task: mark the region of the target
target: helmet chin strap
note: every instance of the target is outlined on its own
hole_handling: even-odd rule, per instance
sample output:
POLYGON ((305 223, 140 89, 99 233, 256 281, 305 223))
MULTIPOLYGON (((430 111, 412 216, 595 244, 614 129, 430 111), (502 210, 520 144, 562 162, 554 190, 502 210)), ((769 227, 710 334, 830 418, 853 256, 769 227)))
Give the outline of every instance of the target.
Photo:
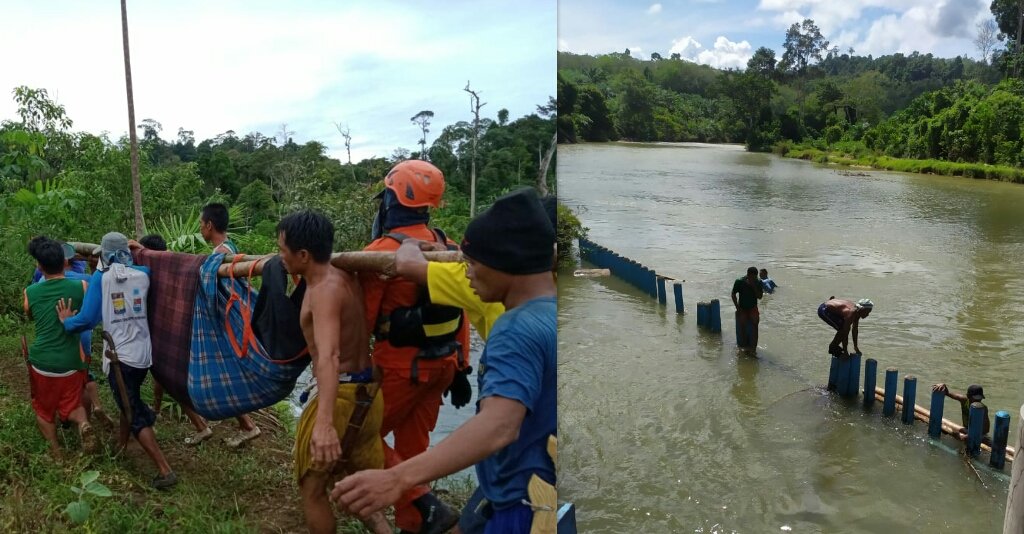
POLYGON ((416 224, 427 224, 429 220, 429 210, 425 208, 410 208, 402 205, 393 190, 387 188, 378 195, 381 200, 377 214, 374 219, 372 233, 372 239, 378 239, 391 229, 416 224))

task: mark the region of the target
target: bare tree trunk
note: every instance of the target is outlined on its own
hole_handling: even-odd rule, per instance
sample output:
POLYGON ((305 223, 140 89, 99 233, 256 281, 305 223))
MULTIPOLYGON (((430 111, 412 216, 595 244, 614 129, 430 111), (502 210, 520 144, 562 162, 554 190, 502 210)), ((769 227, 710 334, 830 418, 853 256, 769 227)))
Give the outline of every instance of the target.
POLYGON ((1018 7, 1017 33, 1015 45, 1015 50, 1016 60, 1014 63, 1014 77, 1019 77, 1020 72, 1021 52, 1021 48, 1022 28, 1024 28, 1024 0, 1019 0, 1018 7))
POLYGON ((537 188, 541 195, 545 197, 548 193, 547 182, 547 171, 551 160, 555 152, 557 143, 557 131, 552 140, 551 144, 545 154, 541 163, 537 178, 537 188))
POLYGON ((465 89, 463 90, 471 94, 471 110, 474 114, 473 131, 472 156, 471 163, 471 184, 470 217, 475 216, 476 196, 476 166, 477 144, 479 133, 479 123, 480 125, 479 111, 486 103, 480 104, 479 93, 470 89, 470 83, 468 80, 465 89))
POLYGON ((139 176, 139 160, 134 108, 129 46, 127 17, 126 0, 121 0, 122 30, 125 73, 129 122, 130 156, 130 168, 133 196, 133 206, 134 210, 136 239, 140 239, 143 235, 143 222, 141 188, 139 176))

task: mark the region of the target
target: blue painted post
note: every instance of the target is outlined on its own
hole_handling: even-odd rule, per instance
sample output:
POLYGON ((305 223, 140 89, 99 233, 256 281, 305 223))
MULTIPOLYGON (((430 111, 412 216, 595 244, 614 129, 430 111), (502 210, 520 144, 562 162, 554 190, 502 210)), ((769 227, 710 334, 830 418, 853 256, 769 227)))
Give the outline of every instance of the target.
POLYGON ((897 387, 898 375, 898 368, 886 368, 883 407, 883 415, 888 416, 894 415, 895 411, 895 399, 897 387))
POLYGON ((710 301, 709 310, 710 328, 713 333, 721 333, 721 318, 720 303, 718 299, 713 299, 710 301))
POLYGON ((970 404, 967 434, 967 452, 969 456, 975 457, 980 453, 980 449, 984 420, 984 410, 981 406, 978 402, 970 404))
POLYGON ((1005 462, 1005 454, 1008 438, 1010 419, 1009 413, 1001 410, 995 413, 992 447, 992 451, 990 455, 990 465, 997 469, 1003 469, 1005 462))
POLYGON ((933 391, 931 397, 929 427, 929 435, 934 438, 941 438, 942 430, 941 422, 943 417, 945 394, 939 391, 933 391))
POLYGON ((850 358, 840 358, 837 367, 836 390, 840 397, 849 397, 850 395, 849 391, 851 364, 850 358))
POLYGON ((831 359, 829 377, 827 386, 827 390, 831 391, 835 391, 837 388, 837 381, 839 365, 839 358, 832 356, 831 359))
POLYGON ((875 392, 877 376, 877 360, 870 358, 865 361, 864 384, 863 394, 865 399, 863 400, 865 408, 871 408, 875 400, 875 392))
POLYGON ((912 425, 914 421, 915 417, 916 389, 917 380, 915 376, 907 375, 904 380, 902 420, 903 424, 912 425))
POLYGON ((697 322, 699 327, 705 326, 707 314, 706 313, 706 305, 702 302, 697 302, 697 322))
POLYGON ((658 298, 662 302, 659 297, 658 276, 654 270, 643 266, 646 274, 646 286, 648 292, 652 298, 658 298))
POLYGON ((565 503, 558 509, 557 516, 557 521, 556 534, 577 534, 577 527, 575 513, 575 506, 571 503, 565 503))
POLYGON ((849 383, 847 389, 847 396, 854 397, 858 394, 860 382, 861 357, 858 353, 849 358, 850 362, 850 366, 849 383))
POLYGON ((673 291, 675 299, 675 305, 677 314, 684 314, 684 305, 682 287, 681 282, 676 281, 673 285, 673 291))
POLYGON ((666 305, 667 303, 666 281, 665 277, 657 276, 657 294, 658 300, 660 305, 666 305))

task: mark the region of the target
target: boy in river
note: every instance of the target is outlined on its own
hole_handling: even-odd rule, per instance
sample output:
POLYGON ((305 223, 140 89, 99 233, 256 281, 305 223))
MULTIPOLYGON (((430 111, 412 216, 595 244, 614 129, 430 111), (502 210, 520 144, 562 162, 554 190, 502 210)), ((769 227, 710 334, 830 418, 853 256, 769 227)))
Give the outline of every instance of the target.
MULTIPOLYGON (((336 531, 336 520, 327 497, 328 483, 342 475, 365 469, 381 469, 384 463, 383 444, 379 434, 383 413, 383 404, 370 362, 368 333, 365 329, 362 292, 356 277, 329 264, 333 244, 334 226, 324 215, 308 211, 289 214, 277 226, 279 251, 282 262, 289 273, 304 277, 307 287, 300 314, 301 327, 309 349, 318 392, 307 404, 297 425, 294 455, 295 469, 308 528, 311 533, 332 533, 336 531)), ((376 534, 392 534, 392 529, 380 511, 367 517, 363 522, 376 534)))
POLYGON ((990 429, 987 406, 981 402, 985 397, 983 391, 983 387, 979 385, 969 385, 966 395, 955 392, 949 390, 945 383, 934 384, 932 390, 940 392, 960 403, 962 417, 963 427, 960 431, 960 438, 965 440, 969 423, 969 412, 970 408, 973 404, 977 404, 983 411, 983 420, 982 439, 984 443, 989 443, 988 433, 990 429))

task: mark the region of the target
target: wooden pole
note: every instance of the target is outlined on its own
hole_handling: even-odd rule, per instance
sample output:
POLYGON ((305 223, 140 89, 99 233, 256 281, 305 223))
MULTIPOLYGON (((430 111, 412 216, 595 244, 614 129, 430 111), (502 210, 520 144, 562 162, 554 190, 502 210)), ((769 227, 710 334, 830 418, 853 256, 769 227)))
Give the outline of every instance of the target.
POLYGON ((711 331, 715 333, 721 333, 721 320, 720 301, 717 299, 712 299, 710 302, 709 314, 710 326, 711 331))
POLYGON ((885 379, 884 399, 883 404, 883 415, 887 416, 891 416, 895 414, 895 404, 898 374, 898 369, 890 367, 886 370, 885 379))
MULTIPOLYGON (((941 417, 942 431, 944 433, 958 439, 963 440, 965 435, 965 427, 947 419, 941 417)), ((916 419, 923 422, 930 422, 931 418, 931 413, 926 409, 915 404, 914 409, 916 419)), ((1015 455, 1015 448, 1008 445, 1006 449, 1006 459, 1013 462, 1015 455)), ((883 400, 885 391, 880 388, 876 388, 875 392, 876 400, 883 400)), ((904 401, 900 395, 896 395, 895 400, 896 406, 901 410, 903 409, 904 401)), ((981 442, 981 450, 991 452, 992 448, 981 442)), ((1021 410, 1024 411, 1024 406, 1021 410)))
MULTIPOLYGON (((915 406, 917 378, 911 375, 907 375, 904 380, 904 406, 908 405, 915 406)), ((904 409, 902 415, 902 422, 908 425, 912 425, 914 420, 914 411, 910 410, 904 409)))
POLYGON ((675 301, 676 310, 677 314, 684 314, 684 307, 683 294, 681 282, 676 281, 673 285, 673 290, 675 301))
MULTIPOLYGON (((827 387, 827 391, 835 391, 837 388, 837 383, 839 363, 839 359, 834 356, 830 356, 830 369, 828 382, 827 387)), ((738 322, 737 324, 737 331, 738 329, 738 322)))
MULTIPOLYGON (((388 276, 395 276, 394 263, 394 252, 360 251, 354 252, 339 252, 332 254, 331 264, 338 268, 349 271, 379 272, 388 276)), ((234 265, 234 277, 247 277, 252 262, 259 262, 252 271, 256 275, 261 274, 263 262, 274 255, 243 255, 239 262, 234 265)), ((428 251, 423 253, 428 261, 441 262, 458 262, 464 259, 459 251, 428 251)), ((75 242, 71 242, 77 253, 86 258, 94 256, 94 252, 98 252, 99 247, 95 244, 75 242)), ((218 268, 218 276, 228 276, 232 268, 230 262, 236 256, 228 254, 225 258, 225 263, 218 268)))
POLYGON ((849 357, 850 363, 849 382, 847 388, 847 397, 856 397, 859 391, 860 380, 861 354, 855 354, 849 357))
POLYGON ((657 295, 659 304, 663 305, 667 305, 666 279, 661 276, 656 276, 657 284, 657 295))
POLYGON ((849 389, 851 369, 851 362, 849 357, 839 359, 837 366, 836 390, 840 397, 849 397, 850 395, 849 389))
POLYGON ((128 31, 126 0, 121 0, 121 11, 123 46, 129 127, 130 153, 130 171, 133 195, 133 206, 134 210, 136 239, 140 239, 143 235, 143 222, 141 192, 139 173, 139 160, 133 94, 133 86, 131 72, 128 31))
POLYGON ((874 390, 875 390, 877 378, 877 360, 870 358, 868 358, 865 363, 864 384, 863 400, 865 408, 871 408, 875 400, 874 390))
POLYGON ((933 391, 931 398, 931 413, 935 417, 929 417, 929 435, 934 438, 940 438, 942 433, 942 426, 941 422, 943 414, 944 408, 945 393, 938 391, 933 391))
POLYGON ((994 423, 992 452, 990 456, 990 466, 1001 470, 1005 464, 1006 448, 1009 430, 1010 416, 1008 412, 1004 411, 999 411, 995 414, 994 423))
POLYGON ((979 403, 971 403, 969 410, 969 423, 967 429, 967 452, 969 456, 976 457, 980 452, 980 448, 983 428, 984 410, 979 403))
MULTIPOLYGON (((1005 510, 1003 530, 1003 534, 1019 534, 1024 531, 1024 461, 1018 465, 1015 461, 1011 471, 1011 478, 1005 510)), ((1018 445, 1024 443, 1024 404, 1020 409, 1021 423, 1018 430, 1018 445)))

